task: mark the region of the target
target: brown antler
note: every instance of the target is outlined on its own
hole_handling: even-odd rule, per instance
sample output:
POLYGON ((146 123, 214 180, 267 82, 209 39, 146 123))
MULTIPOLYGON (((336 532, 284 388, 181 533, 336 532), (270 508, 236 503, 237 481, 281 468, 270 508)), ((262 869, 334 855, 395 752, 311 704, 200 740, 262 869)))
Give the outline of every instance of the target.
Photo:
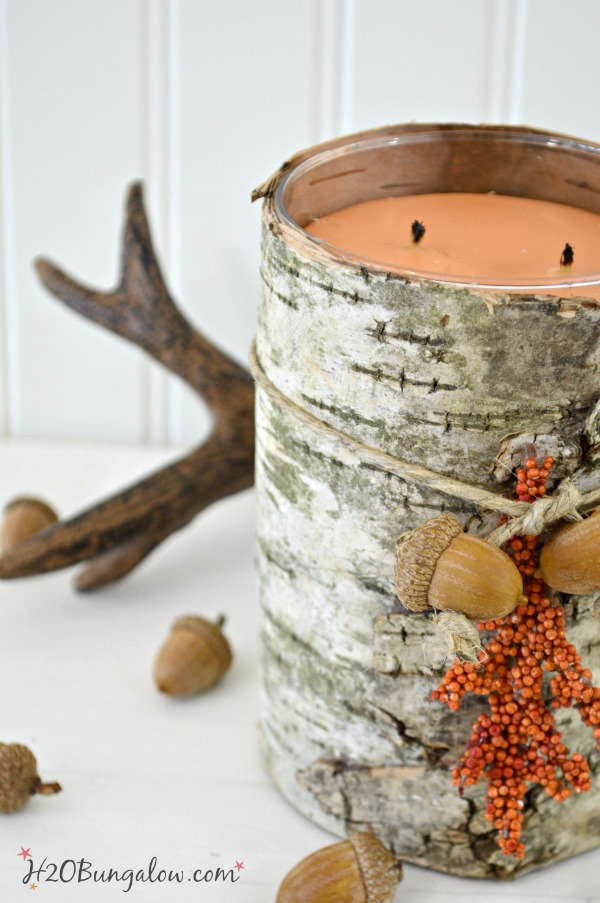
POLYGON ((189 523, 200 511, 219 499, 253 485, 254 436, 254 390, 250 374, 213 345, 190 325, 169 296, 154 253, 140 185, 136 182, 129 190, 123 244, 121 281, 113 292, 94 291, 75 281, 43 258, 36 262, 37 273, 48 290, 75 311, 136 344, 185 381, 206 401, 213 415, 213 428, 208 440, 185 457, 67 521, 56 524, 10 550, 0 558, 0 578, 15 578, 49 571, 92 559, 76 580, 78 590, 90 590, 113 581, 127 574, 170 534, 189 523))

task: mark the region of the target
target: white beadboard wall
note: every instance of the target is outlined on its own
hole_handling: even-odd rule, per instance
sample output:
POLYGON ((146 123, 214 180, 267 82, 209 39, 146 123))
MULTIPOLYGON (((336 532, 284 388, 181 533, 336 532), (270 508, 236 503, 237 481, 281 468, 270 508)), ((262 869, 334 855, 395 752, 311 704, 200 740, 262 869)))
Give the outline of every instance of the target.
POLYGON ((172 292, 202 331, 243 361, 254 331, 258 286, 260 210, 249 203, 250 191, 288 155, 302 147, 348 131, 401 121, 524 122, 600 140, 600 4, 589 0, 383 0, 0 0, 0 437, 167 443, 196 442, 208 418, 188 392, 134 348, 72 314, 40 290, 30 263, 42 253, 92 285, 109 287, 115 281, 124 192, 129 181, 142 177, 156 242, 172 292))

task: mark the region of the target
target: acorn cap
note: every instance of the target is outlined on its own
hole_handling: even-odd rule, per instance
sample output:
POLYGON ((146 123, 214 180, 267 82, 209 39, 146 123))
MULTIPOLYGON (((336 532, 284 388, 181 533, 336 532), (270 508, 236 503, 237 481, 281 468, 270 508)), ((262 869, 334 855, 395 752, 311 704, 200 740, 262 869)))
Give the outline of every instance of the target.
POLYGON ((185 616, 174 622, 169 635, 160 649, 155 662, 153 675, 155 683, 160 691, 172 696, 189 696, 207 689, 219 680, 232 664, 232 654, 230 646, 221 629, 225 619, 221 616, 215 623, 198 616, 185 616))
POLYGON ((463 532, 460 523, 452 516, 443 514, 430 519, 414 529, 400 534, 396 544, 395 589, 399 601, 407 608, 413 611, 422 611, 430 607, 428 600, 429 587, 439 558, 455 536, 463 532))
POLYGON ((375 835, 364 832, 356 832, 349 835, 348 839, 355 850, 367 895, 367 903, 391 903, 398 883, 402 880, 403 874, 402 864, 381 842, 375 835))
POLYGON ((374 835, 361 832, 350 834, 347 840, 321 848, 303 859, 289 871, 281 883, 275 903, 392 903, 396 887, 402 876, 402 865, 374 835))
POLYGON ((32 795, 37 793, 46 794, 59 792, 61 788, 59 784, 43 784, 37 772, 37 763, 35 757, 28 747, 16 743, 10 744, 0 743, 0 812, 7 813, 12 813, 23 807, 32 795))

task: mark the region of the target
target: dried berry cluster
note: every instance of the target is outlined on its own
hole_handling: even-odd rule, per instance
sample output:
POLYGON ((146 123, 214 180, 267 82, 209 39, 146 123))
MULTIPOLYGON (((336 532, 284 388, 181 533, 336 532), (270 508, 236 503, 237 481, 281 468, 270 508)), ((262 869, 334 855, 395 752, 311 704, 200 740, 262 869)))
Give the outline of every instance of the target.
MULTIPOLYGON (((456 710, 467 691, 488 697, 490 712, 478 718, 465 752, 453 775, 453 782, 461 789, 476 784, 484 775, 488 783, 486 817, 499 832, 498 843, 503 852, 521 859, 525 854, 521 839, 526 792, 531 785, 541 785, 549 795, 560 801, 591 787, 588 763, 580 753, 570 755, 556 727, 552 709, 576 706, 583 721, 592 728, 600 747, 600 688, 591 687, 591 672, 583 667, 578 652, 566 638, 564 610, 557 600, 546 594, 543 583, 534 577, 542 542, 536 537, 524 536, 510 540, 507 549, 523 576, 526 601, 503 619, 481 623, 479 628, 497 631, 486 647, 480 665, 454 664, 431 696, 456 710), (548 682, 543 675, 549 672, 556 674, 548 682)), ((533 458, 517 471, 517 495, 524 502, 545 495, 548 472, 554 461, 547 457, 539 467, 533 458)))
POLYGON ((553 457, 546 457, 539 467, 535 458, 530 458, 526 460, 524 466, 517 469, 516 474, 517 482, 515 490, 519 500, 525 502, 533 502, 538 497, 546 496, 546 483, 549 472, 554 462, 553 457))

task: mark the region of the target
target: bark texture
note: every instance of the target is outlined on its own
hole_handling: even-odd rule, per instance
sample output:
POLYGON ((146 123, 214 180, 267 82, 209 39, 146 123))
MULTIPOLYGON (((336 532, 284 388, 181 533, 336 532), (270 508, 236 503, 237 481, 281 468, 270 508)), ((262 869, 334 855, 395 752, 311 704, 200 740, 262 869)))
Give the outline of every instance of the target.
MULTIPOLYGON (((393 613, 394 543, 399 533, 445 511, 476 532, 483 524, 475 506, 364 464, 349 446, 303 424, 261 389, 257 394, 257 438, 258 532, 261 603, 262 736, 268 764, 281 791, 305 815, 338 834, 370 826, 400 858, 458 875, 507 877, 600 845, 600 759, 591 733, 569 709, 556 719, 571 749, 587 755, 597 776, 592 791, 559 804, 534 790, 529 794, 525 861, 517 863, 501 854, 481 808, 486 788, 476 787, 460 799, 450 777, 483 702, 471 696, 456 713, 425 699, 438 682, 423 657, 422 637, 432 629, 424 615, 393 613)), ((541 448, 566 449, 565 467, 584 491, 597 485, 596 450, 588 447, 599 438, 596 402, 600 394, 600 309, 589 299, 504 295, 408 282, 400 277, 341 264, 322 252, 306 254, 289 228, 280 224, 268 199, 264 215, 261 303, 256 355, 267 376, 284 395, 326 423, 368 445, 452 477, 502 492, 501 482, 518 443, 533 438, 541 448)), ((590 618, 594 600, 586 597, 570 602, 569 637, 600 681, 600 623, 590 618)))

